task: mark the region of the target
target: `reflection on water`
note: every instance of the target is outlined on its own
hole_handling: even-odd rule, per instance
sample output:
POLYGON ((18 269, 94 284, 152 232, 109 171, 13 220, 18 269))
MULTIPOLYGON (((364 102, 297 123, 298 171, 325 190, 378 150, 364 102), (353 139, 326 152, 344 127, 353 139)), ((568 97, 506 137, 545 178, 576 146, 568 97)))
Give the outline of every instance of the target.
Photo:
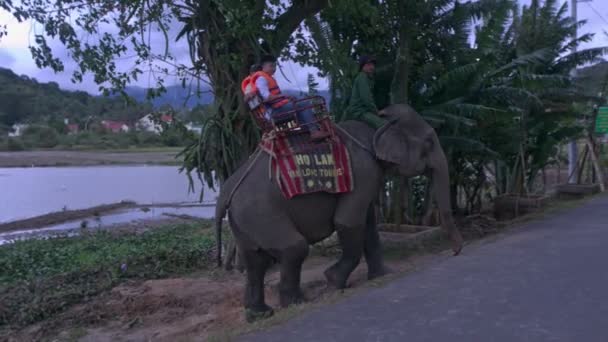
POLYGON ((45 237, 55 234, 59 234, 71 236, 77 233, 78 229, 83 228, 83 222, 86 222, 86 228, 93 229, 110 226, 116 224, 164 217, 168 218, 172 216, 186 215, 191 217, 202 218, 212 218, 214 215, 214 206, 205 206, 164 207, 151 207, 146 210, 139 209, 131 209, 118 211, 113 213, 96 217, 92 217, 82 220, 77 220, 50 226, 39 229, 27 229, 25 226, 23 230, 5 233, 0 233, 0 245, 16 240, 45 237))
MULTIPOLYGON (((97 166, 93 167, 12 168, 0 168, 0 222, 8 222, 68 209, 81 209, 128 200, 143 204, 166 203, 198 203, 201 186, 195 179, 196 193, 188 193, 188 181, 185 175, 179 173, 177 168, 172 166, 97 166)), ((216 193, 206 188, 204 202, 214 202, 216 193)), ((111 220, 108 216, 103 220, 111 220)))

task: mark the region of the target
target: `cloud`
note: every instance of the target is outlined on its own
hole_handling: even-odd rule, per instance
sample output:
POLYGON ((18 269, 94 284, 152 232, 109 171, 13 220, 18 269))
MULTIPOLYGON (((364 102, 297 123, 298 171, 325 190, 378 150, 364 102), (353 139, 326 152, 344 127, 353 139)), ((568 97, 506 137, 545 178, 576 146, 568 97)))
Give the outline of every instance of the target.
POLYGON ((10 68, 14 63, 17 60, 12 55, 8 49, 0 49, 0 66, 2 66, 6 68, 10 68))

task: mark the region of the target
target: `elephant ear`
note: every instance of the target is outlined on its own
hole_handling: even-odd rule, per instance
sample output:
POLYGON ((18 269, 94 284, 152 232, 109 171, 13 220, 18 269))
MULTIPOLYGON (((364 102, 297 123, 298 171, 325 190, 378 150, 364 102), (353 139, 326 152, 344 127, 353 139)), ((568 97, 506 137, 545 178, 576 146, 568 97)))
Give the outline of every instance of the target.
POLYGON ((408 161, 408 142, 403 132, 399 128, 398 119, 393 119, 383 126, 375 133, 373 141, 373 147, 377 158, 381 160, 400 165, 407 165, 408 161))

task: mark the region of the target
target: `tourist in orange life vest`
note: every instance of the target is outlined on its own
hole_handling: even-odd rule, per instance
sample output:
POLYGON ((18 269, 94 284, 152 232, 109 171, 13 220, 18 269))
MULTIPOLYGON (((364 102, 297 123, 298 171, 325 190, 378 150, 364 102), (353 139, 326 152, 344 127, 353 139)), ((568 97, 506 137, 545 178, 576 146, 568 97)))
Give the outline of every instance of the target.
POLYGON ((241 88, 244 95, 244 99, 246 103, 247 102, 253 98, 256 94, 255 87, 253 83, 253 77, 255 73, 261 71, 262 69, 261 65, 259 64, 253 64, 250 68, 250 72, 248 76, 242 81, 241 88))
POLYGON ((273 77, 276 70, 276 59, 271 56, 266 56, 261 60, 262 71, 257 72, 253 77, 253 82, 257 91, 267 105, 271 106, 273 116, 291 111, 296 110, 299 123, 309 129, 312 140, 323 140, 329 136, 328 132, 320 130, 319 126, 314 121, 314 114, 311 108, 312 104, 310 101, 301 101, 294 103, 292 98, 282 94, 280 89, 276 81, 273 77))

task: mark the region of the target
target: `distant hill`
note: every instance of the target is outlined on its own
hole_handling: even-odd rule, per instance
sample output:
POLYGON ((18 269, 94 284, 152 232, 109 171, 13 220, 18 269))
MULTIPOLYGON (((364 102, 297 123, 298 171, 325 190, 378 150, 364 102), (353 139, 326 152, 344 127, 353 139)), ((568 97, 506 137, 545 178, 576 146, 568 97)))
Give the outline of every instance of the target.
MULTIPOLYGON (((214 96, 209 86, 207 84, 198 91, 194 86, 192 89, 184 88, 180 85, 166 86, 166 93, 164 93, 159 97, 152 99, 151 101, 154 107, 158 108, 163 105, 167 104, 171 105, 174 109, 186 108, 190 109, 194 107, 198 104, 203 105, 211 104, 214 100, 214 96), (197 92, 201 92, 197 97, 197 92)), ((127 86, 125 92, 139 102, 146 102, 147 89, 135 86, 127 86)), ((298 90, 289 89, 285 89, 284 92, 288 95, 297 97, 302 96, 298 90)), ((323 96, 328 104, 330 99, 329 92, 328 90, 319 91, 319 95, 323 96)))
POLYGON ((128 121, 133 121, 150 112, 152 108, 151 105, 139 104, 129 107, 122 98, 110 98, 93 96, 83 91, 69 91, 61 89, 56 82, 43 83, 24 75, 17 75, 11 69, 0 68, 0 125, 9 126, 16 123, 41 122, 62 122, 66 118, 73 122, 81 122, 89 117, 113 119, 128 121))
MULTIPOLYGON (((128 106, 124 100, 118 96, 105 97, 101 96, 95 96, 83 91, 70 91, 62 89, 56 82, 41 83, 34 78, 23 75, 17 75, 12 70, 0 67, 0 125, 9 126, 15 123, 22 123, 46 121, 62 121, 66 118, 73 122, 81 123, 91 116, 100 119, 120 120, 132 123, 155 108, 167 104, 178 110, 185 108, 190 109, 198 104, 205 105, 213 103, 214 97, 207 84, 200 89, 200 96, 197 96, 197 89, 183 88, 179 85, 168 86, 165 93, 149 102, 146 98, 147 90, 141 87, 129 86, 125 89, 126 93, 139 103, 134 106, 128 106)), ((298 97, 303 96, 298 90, 284 89, 285 94, 298 97)), ((329 105, 329 91, 323 90, 318 93, 324 97, 329 105)))
MULTIPOLYGON (((206 85, 200 89, 200 94, 197 95, 198 90, 194 86, 192 89, 184 88, 180 85, 166 86, 166 92, 159 97, 154 98, 150 101, 154 107, 157 108, 167 104, 175 109, 188 108, 190 109, 194 107, 198 104, 205 105, 212 103, 214 98, 210 88, 206 85)), ((147 102, 147 89, 142 87, 134 86, 127 86, 124 91, 138 102, 147 102)))

